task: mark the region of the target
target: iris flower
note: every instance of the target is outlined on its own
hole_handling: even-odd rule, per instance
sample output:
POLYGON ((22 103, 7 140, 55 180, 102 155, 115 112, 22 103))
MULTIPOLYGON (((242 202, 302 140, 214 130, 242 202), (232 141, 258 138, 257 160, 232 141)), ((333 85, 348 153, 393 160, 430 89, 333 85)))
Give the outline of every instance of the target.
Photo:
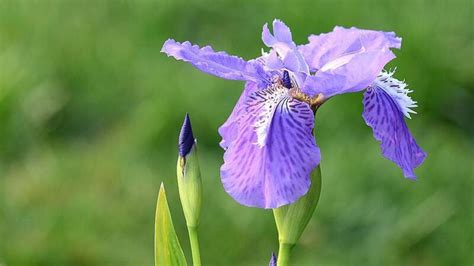
POLYGON ((291 203, 307 193, 311 183, 309 175, 313 169, 319 165, 321 158, 320 151, 313 136, 314 114, 319 107, 330 98, 339 94, 364 91, 364 106, 363 117, 368 126, 372 127, 374 137, 380 142, 383 156, 391 160, 401 168, 405 177, 415 179, 414 169, 422 163, 426 154, 416 143, 405 123, 404 116, 409 117, 417 103, 409 97, 405 83, 394 78, 392 72, 386 72, 383 66, 396 57, 390 49, 401 47, 401 40, 395 33, 351 28, 335 27, 332 32, 309 36, 307 45, 295 45, 290 29, 280 20, 273 20, 273 34, 266 23, 263 27, 262 40, 269 50, 256 59, 246 61, 242 58, 215 51, 209 46, 202 47, 186 42, 181 43, 171 39, 165 42, 161 52, 190 64, 204 72, 224 79, 245 81, 245 88, 228 119, 219 129, 222 140, 220 144, 225 151, 223 164, 221 168, 221 177, 224 188, 235 200, 243 205, 262 208, 274 208, 291 203))

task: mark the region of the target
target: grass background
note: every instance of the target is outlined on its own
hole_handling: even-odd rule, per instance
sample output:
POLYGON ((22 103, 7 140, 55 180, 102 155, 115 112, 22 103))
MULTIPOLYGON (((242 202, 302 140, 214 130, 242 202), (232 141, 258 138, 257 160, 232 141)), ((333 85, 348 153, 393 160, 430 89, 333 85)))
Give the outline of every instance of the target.
POLYGON ((185 113, 189 111, 199 143, 204 190, 201 230, 202 259, 205 265, 267 265, 271 251, 277 250, 277 236, 271 212, 239 206, 223 190, 218 176, 223 153, 219 147, 217 129, 227 118, 243 87, 241 82, 220 80, 160 54, 161 44, 170 37, 216 48, 248 59, 258 56, 263 45, 260 40, 261 26, 277 16, 292 28, 295 42, 304 43, 308 34, 330 31, 336 25, 395 31, 403 40, 402 50, 396 52, 398 58, 387 67, 398 67, 396 77, 406 80, 415 91, 412 95, 419 103, 418 113, 408 123, 418 142, 428 153, 427 161, 416 171, 419 181, 405 180, 397 167, 380 155, 379 147, 362 118, 361 93, 335 97, 318 111, 316 130, 322 153, 323 188, 320 203, 293 256, 294 265, 473 265, 474 206, 474 125, 473 2, 469 0, 446 1, 222 1, 192 1, 160 0, 153 1, 0 1, 0 265, 151 265, 153 261, 153 219, 157 193, 161 182, 165 183, 175 226, 188 259, 190 254, 184 219, 178 199, 175 172, 178 132, 185 113))

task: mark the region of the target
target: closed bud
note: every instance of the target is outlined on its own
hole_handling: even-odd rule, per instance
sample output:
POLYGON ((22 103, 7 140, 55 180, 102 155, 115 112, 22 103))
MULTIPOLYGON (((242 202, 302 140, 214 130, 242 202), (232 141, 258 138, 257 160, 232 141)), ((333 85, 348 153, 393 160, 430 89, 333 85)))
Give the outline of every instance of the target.
POLYGON ((196 141, 194 138, 189 117, 187 113, 180 133, 179 142, 179 153, 177 165, 177 174, 179 193, 180 198, 187 225, 189 227, 197 227, 199 224, 199 219, 201 207, 202 188, 201 177, 196 145, 196 141))
POLYGON ((295 202, 291 204, 280 207, 273 210, 276 224, 278 231, 280 245, 287 245, 291 247, 295 245, 302 234, 313 214, 319 200, 321 188, 321 172, 319 166, 311 172, 311 185, 308 193, 295 202))
POLYGON ((269 262, 269 266, 277 266, 277 258, 275 254, 275 253, 272 252, 272 254, 269 262))

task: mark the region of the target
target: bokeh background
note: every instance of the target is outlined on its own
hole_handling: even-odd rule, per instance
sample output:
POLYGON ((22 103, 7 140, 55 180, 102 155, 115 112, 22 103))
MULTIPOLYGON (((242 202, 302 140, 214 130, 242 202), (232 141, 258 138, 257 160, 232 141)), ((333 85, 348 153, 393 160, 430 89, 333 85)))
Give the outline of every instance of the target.
POLYGON ((232 200, 221 187, 219 173, 223 152, 219 147, 217 129, 229 115, 243 87, 242 82, 222 80, 202 73, 161 53, 161 45, 169 37, 205 45, 250 59, 258 56, 263 45, 260 39, 262 25, 278 17, 291 26, 296 43, 304 43, 308 34, 330 31, 336 25, 393 31, 403 38, 403 46, 389 68, 397 67, 396 77, 406 80, 414 91, 412 95, 419 103, 418 112, 408 123, 418 142, 429 154, 425 162, 416 172, 420 180, 414 182, 404 179, 400 170, 381 156, 378 144, 361 118, 361 93, 335 97, 318 111, 317 136, 322 152, 323 187, 319 206, 293 255, 293 265, 473 265, 474 207, 474 126, 473 1, 404 1, 193 1, 159 0, 144 1, 0 1, 0 265, 152 265, 154 209, 160 182, 165 184, 177 233, 188 258, 190 253, 185 224, 178 197, 175 176, 178 132, 185 113, 189 111, 198 140, 205 194, 200 233, 204 265, 267 265, 271 251, 277 251, 277 236, 271 211, 242 207, 232 200))

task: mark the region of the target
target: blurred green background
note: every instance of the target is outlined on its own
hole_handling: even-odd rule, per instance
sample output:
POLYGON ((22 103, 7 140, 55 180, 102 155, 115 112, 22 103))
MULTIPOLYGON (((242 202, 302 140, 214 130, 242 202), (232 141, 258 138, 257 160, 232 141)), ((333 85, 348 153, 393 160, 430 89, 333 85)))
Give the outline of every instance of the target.
POLYGON ((161 53, 161 46, 168 37, 206 45, 251 59, 258 56, 263 45, 260 40, 262 24, 279 17, 292 28, 295 42, 304 43, 308 34, 330 31, 335 25, 394 31, 403 38, 403 46, 389 67, 397 67, 396 77, 408 82, 420 107, 408 123, 418 142, 429 154, 425 162, 416 172, 420 180, 414 182, 404 179, 400 170, 381 156, 378 144, 361 118, 362 94, 337 96, 319 110, 316 127, 318 142, 322 151, 323 188, 319 207, 293 255, 293 265, 473 265, 474 207, 474 96, 473 1, 253 1, 160 1, 30 1, 0 2, 0 265, 152 265, 154 208, 160 183, 164 182, 176 228, 186 255, 190 258, 188 239, 178 197, 175 176, 178 132, 185 113, 190 113, 199 146, 205 194, 201 226, 201 246, 204 265, 267 265, 271 251, 277 251, 277 236, 271 211, 241 207, 225 193, 220 183, 219 173, 223 152, 219 147, 217 129, 229 115, 243 87, 243 82, 222 80, 202 73, 161 53))

